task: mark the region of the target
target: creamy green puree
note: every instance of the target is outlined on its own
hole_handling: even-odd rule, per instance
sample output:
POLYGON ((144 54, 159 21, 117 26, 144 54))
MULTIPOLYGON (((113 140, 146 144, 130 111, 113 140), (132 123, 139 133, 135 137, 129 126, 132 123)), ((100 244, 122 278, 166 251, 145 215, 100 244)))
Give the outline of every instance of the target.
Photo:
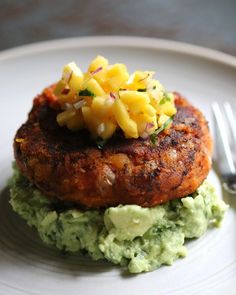
POLYGON ((75 252, 84 250, 95 260, 106 259, 116 264, 125 265, 132 274, 154 270, 163 264, 170 265, 178 258, 186 256, 187 250, 184 244, 185 240, 191 238, 197 238, 204 234, 208 227, 219 226, 227 206, 216 194, 213 186, 206 180, 193 195, 151 208, 145 208, 135 205, 122 205, 115 207, 111 207, 103 211, 94 210, 82 211, 78 209, 71 209, 70 205, 65 205, 54 204, 32 185, 16 170, 10 182, 11 194, 10 202, 14 210, 32 226, 36 228, 41 238, 46 244, 55 246, 61 250, 75 252))

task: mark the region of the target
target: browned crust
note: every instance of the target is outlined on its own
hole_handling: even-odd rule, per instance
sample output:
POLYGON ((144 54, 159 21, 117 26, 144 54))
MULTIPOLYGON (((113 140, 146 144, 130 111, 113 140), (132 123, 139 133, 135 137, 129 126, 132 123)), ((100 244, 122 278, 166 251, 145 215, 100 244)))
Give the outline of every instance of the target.
POLYGON ((194 192, 207 176, 211 166, 211 159, 212 141, 210 137, 207 123, 201 112, 195 108, 176 92, 175 101, 178 111, 174 118, 171 128, 158 135, 156 145, 152 144, 149 139, 124 139, 121 134, 117 134, 100 150, 90 141, 88 132, 84 131, 73 133, 66 129, 58 126, 55 119, 58 109, 50 87, 34 100, 34 105, 29 115, 27 122, 20 127, 15 136, 14 147, 16 161, 21 171, 46 195, 61 200, 72 201, 89 208, 95 208, 113 206, 120 204, 136 204, 146 207, 150 207, 167 201, 171 199, 183 197, 194 192), (15 141, 20 138, 20 142, 15 141))

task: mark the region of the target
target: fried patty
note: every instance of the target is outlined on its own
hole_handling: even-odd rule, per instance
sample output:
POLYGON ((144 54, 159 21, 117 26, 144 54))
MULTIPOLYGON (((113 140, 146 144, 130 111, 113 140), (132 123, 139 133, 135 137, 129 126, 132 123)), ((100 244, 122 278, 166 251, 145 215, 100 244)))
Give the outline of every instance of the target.
POLYGON ((117 132, 102 149, 98 149, 96 145, 90 138, 88 131, 84 130, 73 133, 66 128, 58 126, 56 119, 59 109, 52 93, 52 87, 46 89, 42 94, 35 98, 33 106, 26 123, 22 125, 16 134, 14 142, 14 149, 16 161, 22 173, 42 192, 50 198, 73 202, 87 208, 97 208, 113 206, 120 204, 137 204, 144 207, 151 207, 169 200, 186 196, 194 192, 207 176, 211 166, 212 141, 209 132, 207 123, 202 113, 179 94, 175 92, 175 102, 177 109, 171 128, 160 133, 157 137, 155 146, 149 139, 125 139, 121 132, 117 132))

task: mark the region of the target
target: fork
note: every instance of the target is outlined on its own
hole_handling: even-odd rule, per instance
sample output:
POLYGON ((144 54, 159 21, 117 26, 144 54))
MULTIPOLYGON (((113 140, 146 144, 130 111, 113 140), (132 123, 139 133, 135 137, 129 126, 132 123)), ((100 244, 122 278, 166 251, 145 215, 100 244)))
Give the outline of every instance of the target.
POLYGON ((218 167, 219 173, 222 179, 223 187, 228 193, 232 194, 236 194, 236 166, 234 160, 234 154, 236 151, 236 118, 235 113, 233 108, 229 102, 225 102, 222 108, 216 101, 212 105, 212 109, 214 122, 215 132, 215 142, 216 162, 218 167))

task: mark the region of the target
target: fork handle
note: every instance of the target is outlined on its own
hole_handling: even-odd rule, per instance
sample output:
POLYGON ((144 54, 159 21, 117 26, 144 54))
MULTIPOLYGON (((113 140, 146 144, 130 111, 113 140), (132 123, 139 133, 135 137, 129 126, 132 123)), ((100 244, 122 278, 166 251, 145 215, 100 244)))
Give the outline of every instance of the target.
POLYGON ((223 184, 223 188, 229 193, 235 195, 236 195, 236 175, 234 174, 230 175, 228 175, 228 176, 224 178, 223 184))

